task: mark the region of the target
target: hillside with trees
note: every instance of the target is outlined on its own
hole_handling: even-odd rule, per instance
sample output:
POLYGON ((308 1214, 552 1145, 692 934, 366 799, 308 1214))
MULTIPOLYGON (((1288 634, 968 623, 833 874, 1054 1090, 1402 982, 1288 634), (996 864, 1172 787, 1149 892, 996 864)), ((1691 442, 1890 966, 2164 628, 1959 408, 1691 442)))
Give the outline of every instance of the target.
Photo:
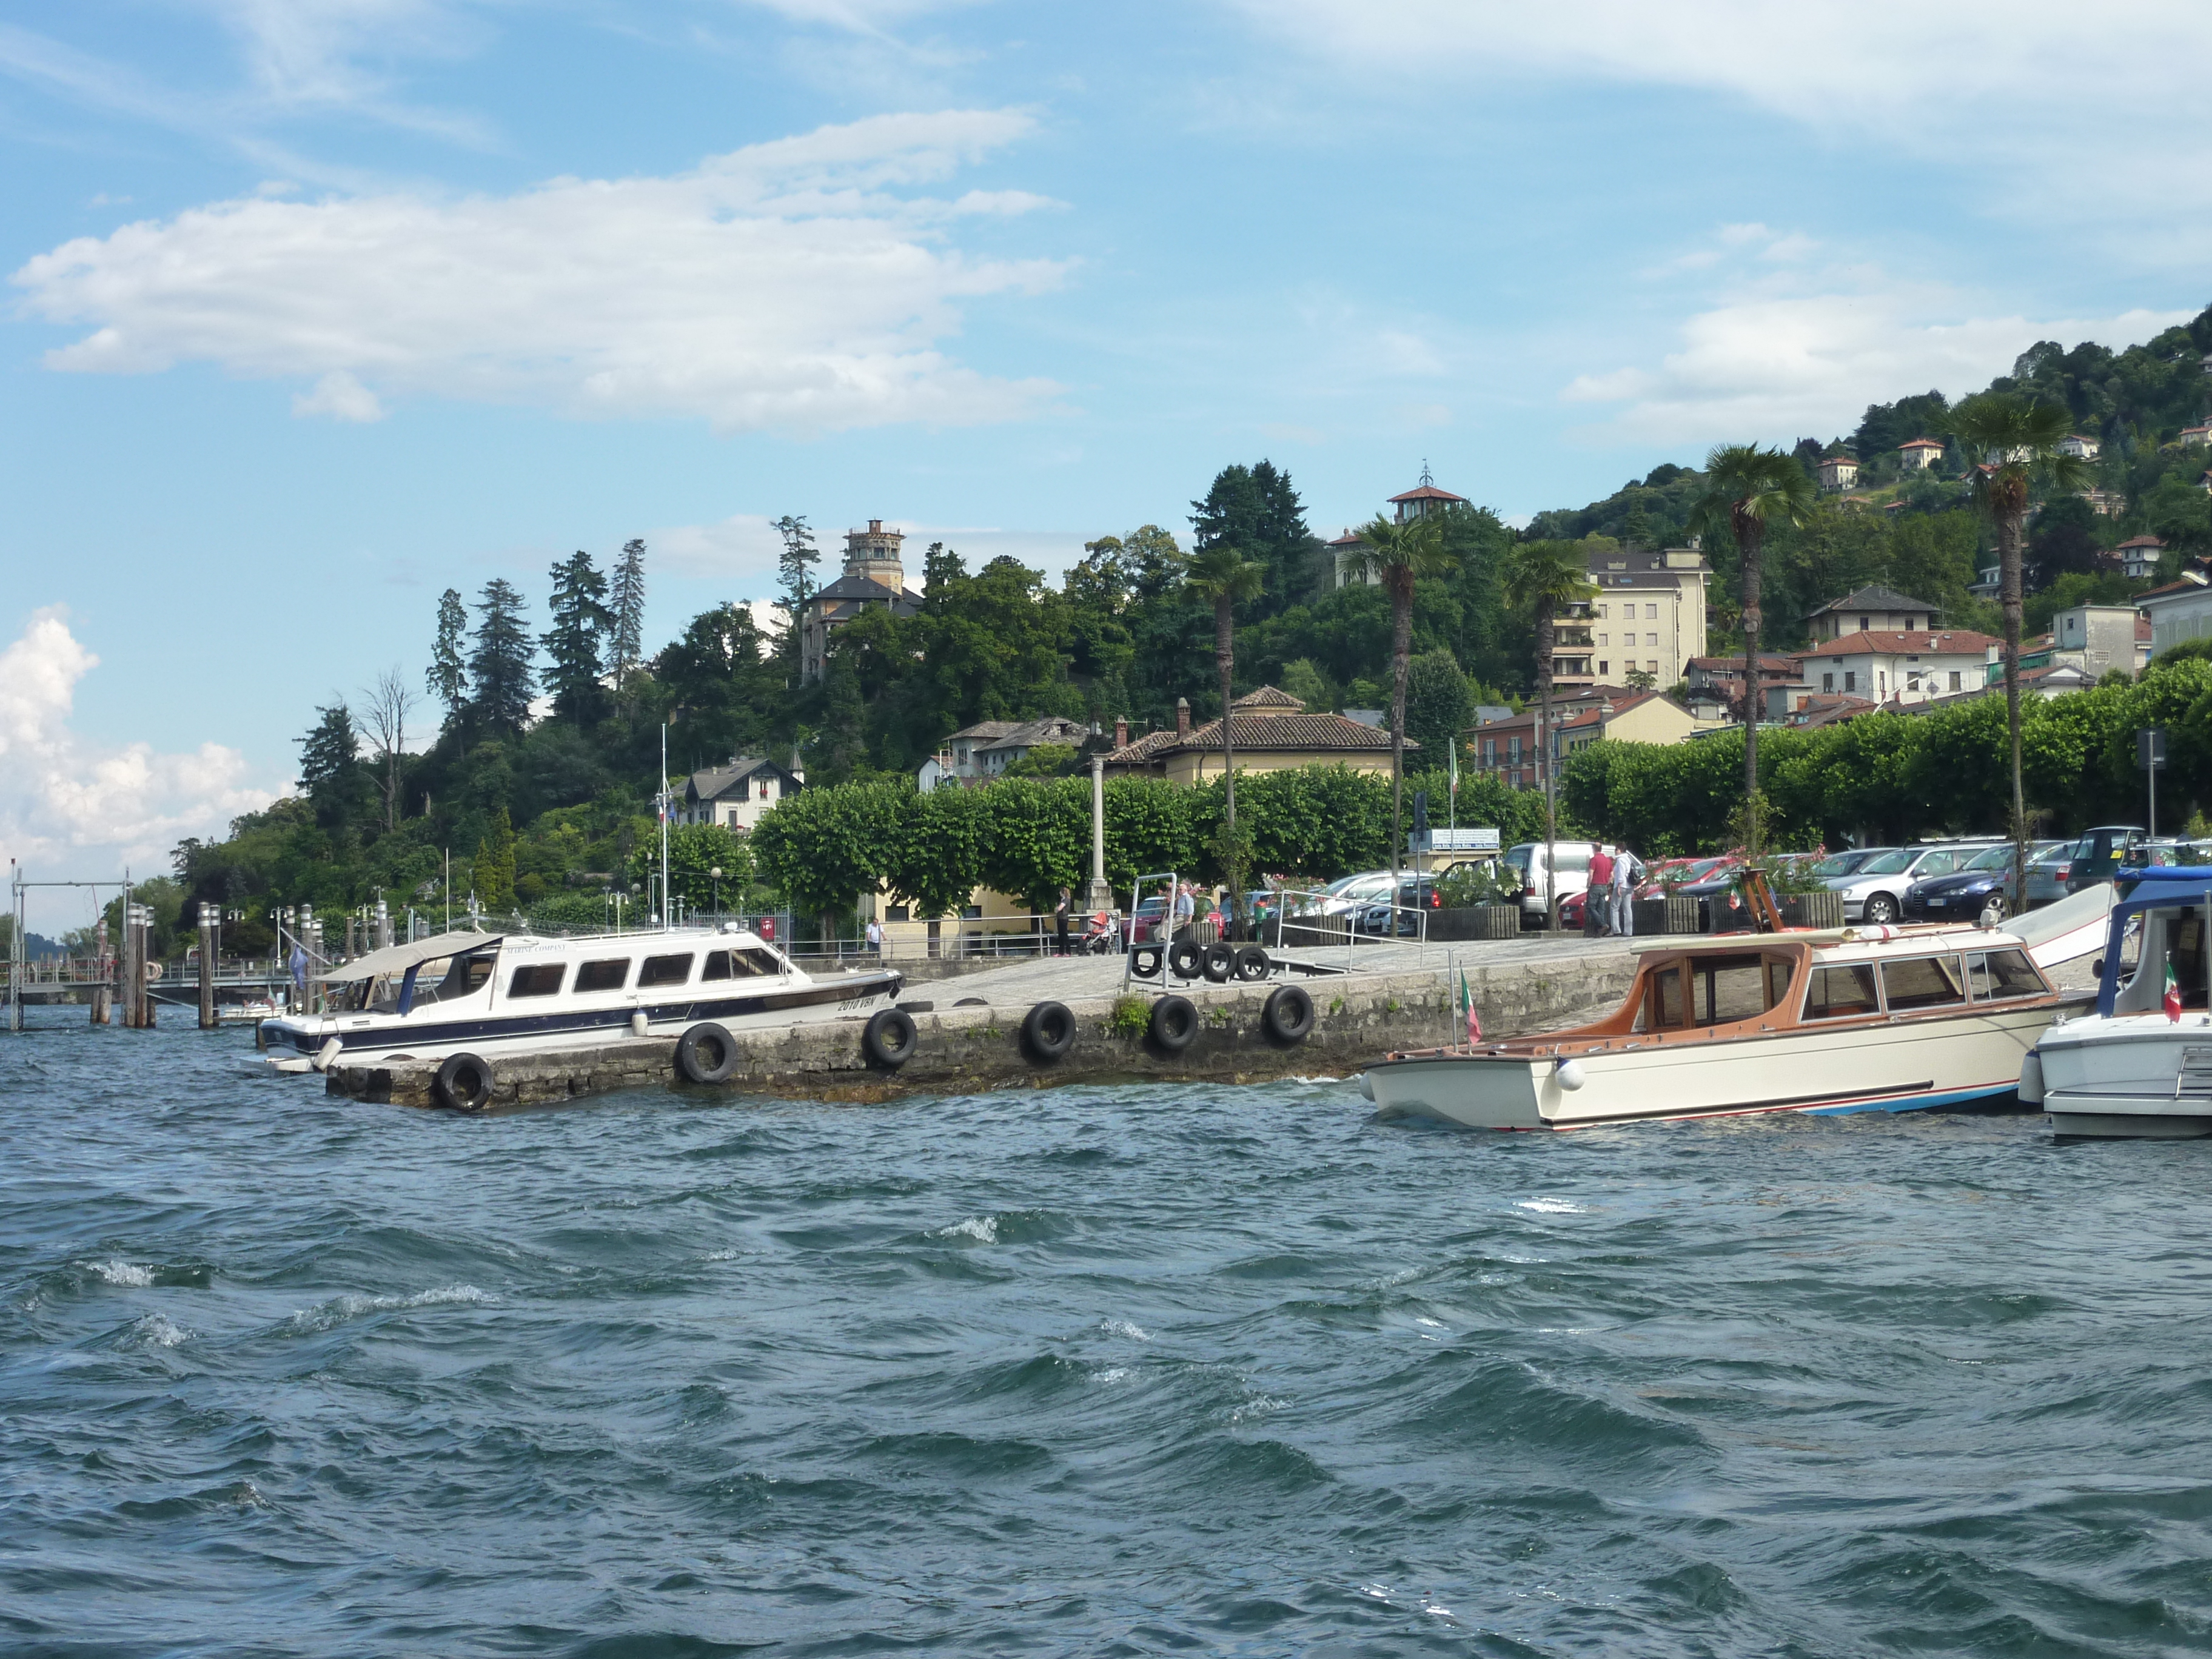
MULTIPOLYGON (((149 891, 172 918, 195 899, 246 913, 230 937, 242 949, 265 947, 270 905, 307 902, 331 914, 372 901, 442 908, 449 860, 453 895, 553 923, 594 925, 636 884, 657 833, 652 803, 665 732, 671 772, 681 775, 740 752, 798 759, 812 791, 842 783, 902 790, 946 734, 976 721, 1054 715, 1142 731, 1172 721, 1179 698, 1203 721, 1219 711, 1215 605, 1188 580, 1193 557, 1230 547, 1260 568, 1259 592, 1233 601, 1234 694, 1273 683, 1319 708, 1387 708, 1391 693, 1391 599, 1380 585, 1334 586, 1334 566, 1288 473, 1266 459, 1221 468, 1180 530, 1148 523, 1092 540, 1061 585, 1006 556, 973 568, 952 546, 927 548, 915 615, 873 611, 836 630, 819 681, 801 683, 791 629, 763 629, 737 598, 696 616, 655 651, 640 636, 650 552, 634 540, 602 564, 581 550, 551 565, 541 602, 502 578, 470 596, 448 589, 425 620, 423 666, 392 668, 352 696, 334 690, 301 740, 300 793, 237 821, 224 841, 178 848, 176 879, 149 891)), ((2065 405, 2079 434, 2100 441, 2096 485, 2123 509, 2103 515, 2074 495, 2035 503, 2027 554, 2031 629, 2062 604, 2123 598, 2132 589, 2100 556, 2130 535, 2159 535, 2168 568, 2212 549, 2212 497, 2199 484, 2212 453, 2178 441, 2207 411, 2212 311, 2127 350, 2039 343, 1992 385, 2065 405)), ((1858 488, 1775 530, 1764 547, 1762 597, 1768 649, 1800 642, 1806 613, 1825 599, 1877 580, 1935 603, 1948 624, 1995 632, 1995 607, 1969 593, 1990 542, 1960 483, 1965 458, 1907 477, 1895 448, 1911 436, 1946 437, 1953 406, 1933 391, 1869 407, 1852 433, 1796 445, 1802 465, 1849 450, 1864 464, 1858 488)), ((1514 702, 1534 690, 1534 616, 1508 604, 1507 562, 1524 543, 1679 544, 1708 482, 1698 471, 1668 463, 1585 507, 1544 512, 1517 533, 1487 507, 1453 507, 1437 522, 1442 553, 1412 584, 1407 730, 1431 756, 1480 702, 1514 702)), ((1726 538, 1707 538, 1715 653, 1728 649, 1741 617, 1740 571, 1726 538)), ((781 598, 787 608, 820 586, 812 530, 786 516, 781 598)), ((686 858, 739 875, 752 866, 746 849, 694 837, 686 858)), ((1586 785, 1569 792, 1568 810, 1593 827, 1612 820, 1586 785)), ((1802 809, 1800 827, 1839 822, 1825 810, 1802 809)), ((1689 813, 1675 833, 1686 844, 1704 837, 1689 813)))

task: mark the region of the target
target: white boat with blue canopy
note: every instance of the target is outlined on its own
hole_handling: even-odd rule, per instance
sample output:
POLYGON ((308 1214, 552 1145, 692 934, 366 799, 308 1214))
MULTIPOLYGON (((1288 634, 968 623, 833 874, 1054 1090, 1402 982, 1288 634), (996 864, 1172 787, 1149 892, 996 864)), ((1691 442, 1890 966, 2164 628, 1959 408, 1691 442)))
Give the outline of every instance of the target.
POLYGON ((2054 1025, 2041 1036, 2023 1070, 2020 1091, 2023 1101, 2039 1102, 2055 1133, 2062 1137, 2169 1139, 2212 1136, 2212 979, 2208 978, 2208 928, 2212 928, 2212 866, 2154 866, 2122 873, 2122 895, 2109 915, 2094 1012, 2054 1025))
POLYGON ((374 951, 316 976, 330 989, 326 1012, 265 1020, 259 1028, 266 1049, 295 1056, 284 1069, 299 1069, 302 1055, 315 1067, 440 1060, 462 1052, 484 1058, 592 1045, 629 1036, 678 1036, 709 1021, 732 1032, 868 1012, 893 1002, 904 981, 896 969, 854 969, 817 978, 797 967, 784 952, 750 931, 727 927, 554 939, 520 933, 453 932, 374 951))

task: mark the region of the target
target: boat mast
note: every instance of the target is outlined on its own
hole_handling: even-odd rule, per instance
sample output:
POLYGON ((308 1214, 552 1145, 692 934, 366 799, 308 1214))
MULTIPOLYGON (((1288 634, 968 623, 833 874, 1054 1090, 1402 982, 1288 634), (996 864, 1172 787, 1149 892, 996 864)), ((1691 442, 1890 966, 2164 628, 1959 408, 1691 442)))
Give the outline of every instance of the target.
POLYGON ((667 787, 666 730, 674 717, 672 713, 661 729, 660 786, 659 793, 660 848, 661 918, 664 932, 672 928, 669 878, 669 793, 667 787))

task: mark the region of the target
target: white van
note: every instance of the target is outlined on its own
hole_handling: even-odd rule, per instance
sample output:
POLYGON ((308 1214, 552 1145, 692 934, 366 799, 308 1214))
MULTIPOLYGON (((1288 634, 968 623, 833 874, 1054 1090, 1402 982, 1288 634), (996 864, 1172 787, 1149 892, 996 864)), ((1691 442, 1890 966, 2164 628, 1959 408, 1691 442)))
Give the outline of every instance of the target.
POLYGON ((1522 881, 1523 925, 1547 926, 1556 901, 1588 890, 1589 867, 1600 844, 1589 842, 1561 840, 1550 843, 1553 862, 1550 872, 1545 868, 1546 843, 1537 842, 1517 844, 1504 853, 1501 862, 1516 872, 1522 881))

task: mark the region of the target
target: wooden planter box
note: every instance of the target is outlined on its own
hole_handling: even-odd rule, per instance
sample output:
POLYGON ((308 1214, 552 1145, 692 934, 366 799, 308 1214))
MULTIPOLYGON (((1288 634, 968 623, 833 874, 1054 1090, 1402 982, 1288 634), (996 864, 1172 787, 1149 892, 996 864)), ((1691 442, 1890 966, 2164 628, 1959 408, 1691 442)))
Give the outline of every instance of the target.
POLYGON ((1521 932, 1521 907, 1514 902, 1440 909, 1431 912, 1428 920, 1428 937, 1431 941, 1462 941, 1518 939, 1521 932))
MULTIPOLYGON (((1821 929, 1842 927, 1844 924, 1843 895, 1830 890, 1823 892, 1777 895, 1777 903, 1785 927, 1821 929)), ((1710 902, 1709 932, 1718 933, 1753 931, 1752 914, 1747 900, 1738 908, 1731 908, 1723 894, 1710 902)))
POLYGON ((1670 896, 1638 900, 1634 902, 1634 930, 1638 936, 1698 933, 1698 902, 1694 898, 1670 896))

